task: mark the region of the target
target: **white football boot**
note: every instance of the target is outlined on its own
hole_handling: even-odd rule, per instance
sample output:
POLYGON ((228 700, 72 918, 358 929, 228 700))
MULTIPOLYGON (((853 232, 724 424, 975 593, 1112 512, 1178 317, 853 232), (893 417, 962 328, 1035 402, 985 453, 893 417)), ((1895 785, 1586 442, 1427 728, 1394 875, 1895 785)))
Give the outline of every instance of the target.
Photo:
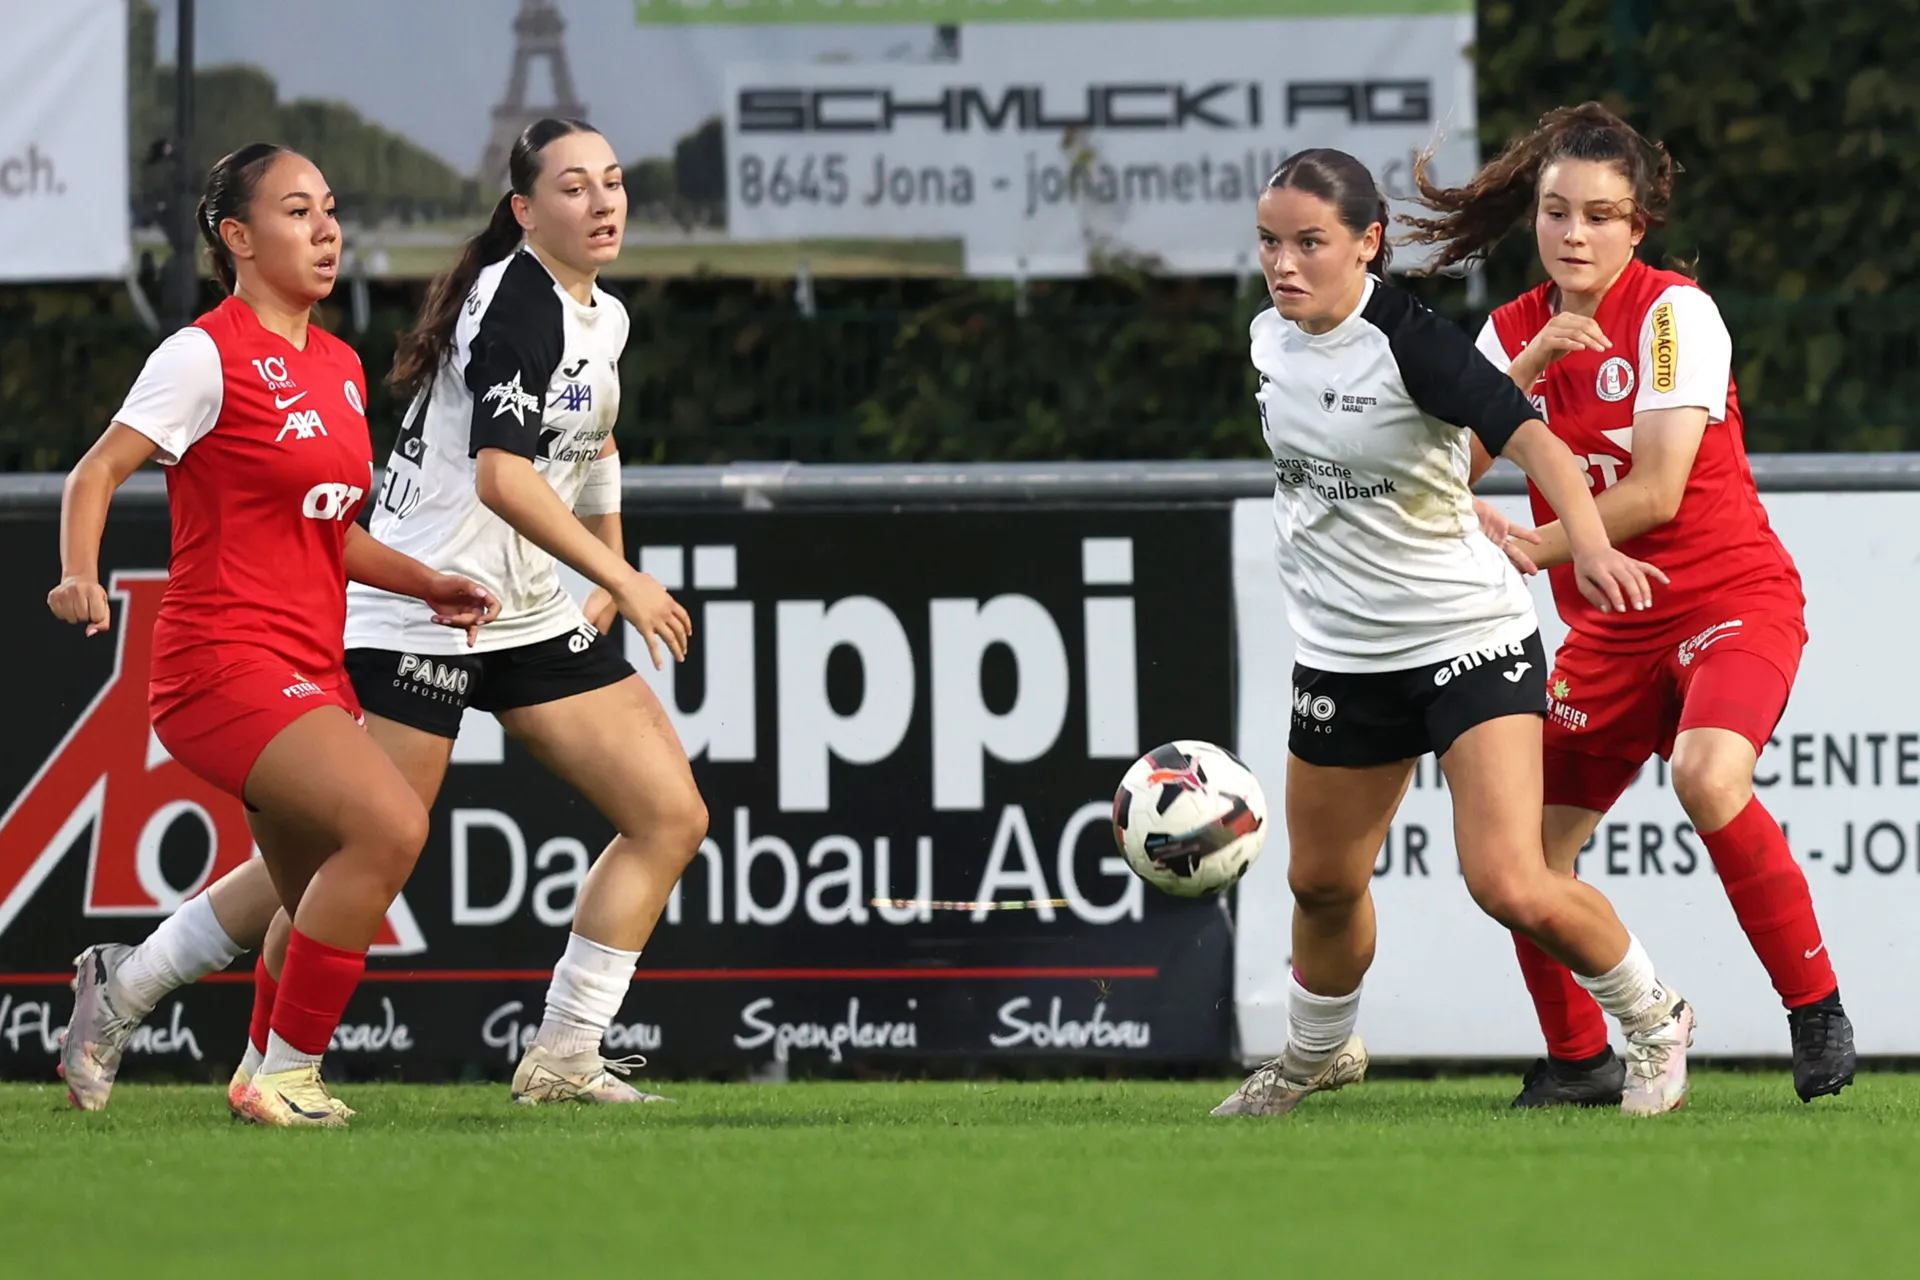
POLYGON ((531 1045, 514 1074, 511 1089, 513 1101, 524 1106, 573 1101, 597 1104, 661 1103, 673 1100, 639 1090, 622 1078, 646 1064, 645 1057, 605 1060, 596 1050, 564 1058, 551 1054, 543 1045, 531 1045))
POLYGON ((1626 1082, 1619 1111, 1625 1116, 1648 1116, 1678 1110, 1686 1102, 1689 1086, 1686 1052, 1692 1045, 1695 1020, 1691 1005, 1668 987, 1665 1000, 1639 1016, 1621 1022, 1627 1044, 1623 1056, 1626 1066, 1626 1082))
POLYGON ((347 1114, 325 1088, 316 1062, 285 1071, 255 1076, 240 1088, 237 1099, 230 1094, 229 1106, 236 1110, 241 1119, 271 1127, 312 1127, 347 1128, 347 1114))
POLYGON ((1321 1059, 1302 1059, 1290 1044, 1280 1057, 1263 1064, 1229 1097, 1209 1113, 1216 1116, 1243 1115, 1273 1116, 1286 1115, 1311 1093, 1336 1090, 1363 1081, 1368 1064, 1368 1054, 1360 1037, 1352 1034, 1341 1048, 1321 1059))
POLYGON ((70 1102, 78 1109, 89 1111, 105 1110, 124 1054, 144 1015, 126 1014, 116 1006, 109 987, 111 976, 135 948, 119 944, 102 944, 89 947, 73 959, 76 971, 71 987, 75 993, 74 1011, 62 1038, 60 1072, 68 1086, 70 1102))

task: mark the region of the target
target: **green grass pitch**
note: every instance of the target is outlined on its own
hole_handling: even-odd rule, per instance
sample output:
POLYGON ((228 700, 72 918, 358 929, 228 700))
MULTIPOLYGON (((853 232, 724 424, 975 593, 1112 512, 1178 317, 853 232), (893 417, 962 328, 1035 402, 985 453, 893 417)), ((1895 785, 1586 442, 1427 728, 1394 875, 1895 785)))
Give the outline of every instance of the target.
POLYGON ((659 1277, 1153 1277, 1793 1277, 1920 1276, 1920 1076, 1869 1074, 1840 1098, 1803 1107, 1781 1073, 1700 1075, 1685 1112, 1636 1122, 1609 1113, 1511 1113, 1511 1078, 1375 1082, 1315 1100, 1284 1121, 1207 1117, 1230 1082, 677 1085, 673 1108, 513 1108, 502 1086, 346 1086, 339 1091, 362 1112, 350 1132, 266 1131, 230 1123, 219 1089, 123 1085, 107 1114, 72 1113, 58 1084, 0 1086, 0 1274, 22 1276, 385 1277, 597 1275, 659 1277))

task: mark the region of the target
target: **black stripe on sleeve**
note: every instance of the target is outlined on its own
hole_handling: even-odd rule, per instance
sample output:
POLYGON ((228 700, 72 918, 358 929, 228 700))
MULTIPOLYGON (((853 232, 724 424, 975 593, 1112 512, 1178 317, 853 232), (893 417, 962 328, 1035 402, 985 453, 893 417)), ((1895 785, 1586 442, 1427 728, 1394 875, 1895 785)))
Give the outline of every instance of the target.
POLYGON ((473 400, 469 457, 486 448, 499 448, 529 458, 536 457, 543 422, 545 394, 564 350, 564 313, 551 276, 530 254, 520 253, 509 263, 472 340, 465 376, 473 400))
POLYGON ((1385 284, 1377 286, 1362 315, 1385 335, 1410 396, 1424 414, 1456 426, 1474 431, 1490 454, 1497 457, 1521 425, 1540 416, 1512 380, 1483 356, 1469 336, 1455 324, 1431 311, 1404 290, 1385 284))

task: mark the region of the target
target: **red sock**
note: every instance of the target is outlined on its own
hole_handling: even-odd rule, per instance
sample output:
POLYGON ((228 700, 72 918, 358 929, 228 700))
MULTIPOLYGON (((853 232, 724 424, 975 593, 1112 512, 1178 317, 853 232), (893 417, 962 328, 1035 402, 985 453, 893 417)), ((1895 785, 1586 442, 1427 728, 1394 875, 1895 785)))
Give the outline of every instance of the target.
POLYGON ((1805 876, 1795 860, 1780 828, 1756 795, 1731 823, 1702 837, 1741 926, 1787 1008, 1796 1008, 1822 999, 1836 991, 1837 983, 1819 928, 1805 876))
POLYGON ((249 1042, 254 1049, 264 1054, 279 985, 269 972, 263 951, 256 963, 254 974, 254 1000, 249 1033, 249 1042))
POLYGON ((291 933, 276 1000, 271 1014, 271 1031, 298 1052, 316 1057, 323 1054, 364 972, 367 952, 345 950, 308 938, 295 928, 291 933))
POLYGON ((1605 1016, 1591 994, 1581 987, 1570 970, 1547 954, 1530 939, 1516 932, 1513 936, 1517 957, 1551 1056, 1572 1062, 1594 1057, 1608 1048, 1608 1028, 1605 1016))

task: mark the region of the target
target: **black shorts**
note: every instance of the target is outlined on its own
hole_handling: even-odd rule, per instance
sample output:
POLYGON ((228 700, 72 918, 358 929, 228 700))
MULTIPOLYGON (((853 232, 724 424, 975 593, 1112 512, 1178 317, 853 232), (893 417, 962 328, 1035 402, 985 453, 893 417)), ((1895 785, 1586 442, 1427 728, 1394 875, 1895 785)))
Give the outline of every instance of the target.
POLYGON ((1520 642, 1474 650, 1447 662, 1391 672, 1335 673, 1295 665, 1290 752, 1302 760, 1317 766, 1362 768, 1446 752, 1461 735, 1486 721, 1517 714, 1546 714, 1548 669, 1538 631, 1520 642))
POLYGON ((494 713, 547 703, 614 684, 634 674, 614 634, 603 634, 584 623, 570 633, 517 647, 474 654, 424 654, 361 648, 347 650, 345 667, 364 711, 447 739, 457 738, 465 709, 494 713))

